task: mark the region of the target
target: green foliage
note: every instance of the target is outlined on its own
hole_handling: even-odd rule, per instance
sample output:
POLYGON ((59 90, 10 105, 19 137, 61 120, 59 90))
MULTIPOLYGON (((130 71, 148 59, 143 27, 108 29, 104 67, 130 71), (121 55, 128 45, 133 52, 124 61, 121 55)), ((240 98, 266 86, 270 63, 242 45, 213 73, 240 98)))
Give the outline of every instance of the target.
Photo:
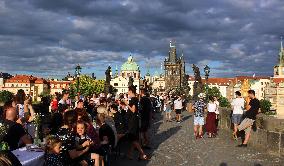
POLYGON ((4 103, 8 101, 12 100, 13 96, 13 93, 5 90, 4 91, 0 91, 0 102, 4 103))
POLYGON ((211 96, 213 96, 214 98, 214 96, 218 98, 221 98, 222 96, 220 91, 217 87, 213 87, 211 88, 205 85, 204 91, 205 95, 207 91, 206 89, 208 88, 208 97, 211 96))
POLYGON ((220 107, 224 107, 228 108, 232 106, 231 105, 227 98, 223 97, 220 97, 219 100, 220 107))
POLYGON ((272 105, 270 101, 263 99, 261 100, 260 101, 260 106, 261 112, 266 114, 266 113, 270 112, 270 109, 272 105))
POLYGON ((51 97, 50 92, 50 90, 45 90, 38 96, 41 97, 49 97, 50 98, 51 97))
POLYGON ((98 94, 104 91, 104 87, 105 81, 103 80, 95 80, 91 77, 86 75, 81 75, 79 79, 79 89, 77 89, 78 85, 78 83, 77 78, 70 86, 70 97, 72 97, 76 95, 76 92, 80 92, 81 95, 88 96, 92 96, 94 94, 98 94))

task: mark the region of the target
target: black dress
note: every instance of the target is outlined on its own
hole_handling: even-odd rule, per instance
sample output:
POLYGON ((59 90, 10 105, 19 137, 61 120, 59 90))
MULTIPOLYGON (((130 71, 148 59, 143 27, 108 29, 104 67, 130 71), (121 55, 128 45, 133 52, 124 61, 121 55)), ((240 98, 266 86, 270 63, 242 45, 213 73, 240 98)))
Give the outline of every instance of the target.
POLYGON ((67 166, 77 164, 73 162, 69 155, 69 150, 76 149, 76 135, 69 129, 65 128, 61 128, 57 131, 59 132, 55 135, 61 140, 62 144, 62 148, 60 156, 63 163, 67 166))
POLYGON ((140 100, 140 108, 142 108, 138 111, 140 111, 141 119, 141 132, 146 132, 150 126, 150 118, 152 110, 152 104, 150 98, 149 98, 145 96, 143 96, 140 100))
POLYGON ((45 161, 44 166, 64 166, 63 161, 62 163, 60 155, 49 153, 45 155, 45 161))
POLYGON ((115 123, 115 127, 117 132, 117 134, 125 134, 126 132, 126 128, 127 124, 126 126, 125 121, 123 114, 122 116, 122 113, 118 112, 117 111, 114 115, 113 119, 115 123))
POLYGON ((138 98, 135 97, 131 98, 129 102, 129 106, 132 107, 134 104, 136 108, 135 112, 133 112, 130 110, 128 110, 128 138, 130 142, 137 141, 139 140, 139 120, 138 109, 138 105, 139 101, 138 98))

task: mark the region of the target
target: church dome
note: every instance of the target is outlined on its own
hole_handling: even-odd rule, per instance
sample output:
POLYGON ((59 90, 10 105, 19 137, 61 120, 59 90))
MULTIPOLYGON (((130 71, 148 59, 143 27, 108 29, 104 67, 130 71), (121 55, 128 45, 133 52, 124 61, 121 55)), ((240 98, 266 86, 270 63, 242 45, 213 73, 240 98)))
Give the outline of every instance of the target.
POLYGON ((121 67, 121 71, 139 71, 139 65, 137 65, 136 61, 135 63, 132 56, 130 55, 128 59, 121 67))

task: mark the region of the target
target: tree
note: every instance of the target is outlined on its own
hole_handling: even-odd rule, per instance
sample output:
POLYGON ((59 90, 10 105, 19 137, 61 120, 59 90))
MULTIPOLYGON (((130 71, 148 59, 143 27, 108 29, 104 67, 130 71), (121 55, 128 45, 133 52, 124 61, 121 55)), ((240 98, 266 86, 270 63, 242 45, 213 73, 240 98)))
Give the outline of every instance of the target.
POLYGON ((261 100, 260 101, 260 108, 262 113, 266 113, 269 112, 272 105, 270 101, 263 99, 261 100))
POLYGON ((0 102, 4 103, 8 101, 12 100, 13 96, 13 93, 5 90, 1 91, 0 92, 0 102))
POLYGON ((227 98, 223 97, 220 97, 219 100, 220 107, 224 107, 228 108, 232 106, 231 105, 227 98))
POLYGON ((77 88, 78 83, 77 79, 75 82, 70 85, 70 91, 71 97, 73 96, 74 98, 76 92, 80 92, 81 95, 86 96, 91 96, 95 93, 98 94, 103 92, 104 90, 104 85, 105 81, 103 80, 95 80, 91 77, 86 75, 81 75, 79 79, 79 91, 77 88))
POLYGON ((49 90, 45 89, 44 90, 44 91, 40 93, 39 97, 50 97, 50 90, 48 89, 49 90))
MULTIPOLYGON (((220 90, 216 87, 209 88, 208 86, 208 96, 213 96, 214 98, 214 96, 218 98, 221 98, 222 96, 220 90)), ((204 89, 204 93, 206 93, 206 86, 204 89)))

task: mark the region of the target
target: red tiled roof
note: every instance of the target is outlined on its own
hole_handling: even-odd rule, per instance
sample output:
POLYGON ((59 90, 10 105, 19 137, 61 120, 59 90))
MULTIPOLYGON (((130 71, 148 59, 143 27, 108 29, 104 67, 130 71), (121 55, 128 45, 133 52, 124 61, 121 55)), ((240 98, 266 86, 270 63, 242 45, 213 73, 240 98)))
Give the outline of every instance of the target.
POLYGON ((50 84, 70 84, 74 81, 54 81, 50 80, 50 82, 49 80, 50 84))
POLYGON ((13 83, 27 83, 34 82, 36 79, 36 77, 25 75, 17 75, 11 78, 6 80, 6 82, 13 83))
MULTIPOLYGON (((213 84, 220 85, 228 85, 232 83, 234 83, 235 79, 234 81, 234 78, 208 78, 207 84, 208 82, 208 84, 212 84, 215 85, 213 84)), ((205 79, 203 79, 202 82, 205 83, 205 79)))
POLYGON ((284 78, 272 78, 273 80, 273 82, 278 83, 284 82, 284 78))
POLYGON ((46 80, 45 80, 41 78, 35 77, 31 75, 17 75, 13 77, 10 77, 12 78, 6 80, 7 83, 34 83, 41 84, 46 83, 46 80))

